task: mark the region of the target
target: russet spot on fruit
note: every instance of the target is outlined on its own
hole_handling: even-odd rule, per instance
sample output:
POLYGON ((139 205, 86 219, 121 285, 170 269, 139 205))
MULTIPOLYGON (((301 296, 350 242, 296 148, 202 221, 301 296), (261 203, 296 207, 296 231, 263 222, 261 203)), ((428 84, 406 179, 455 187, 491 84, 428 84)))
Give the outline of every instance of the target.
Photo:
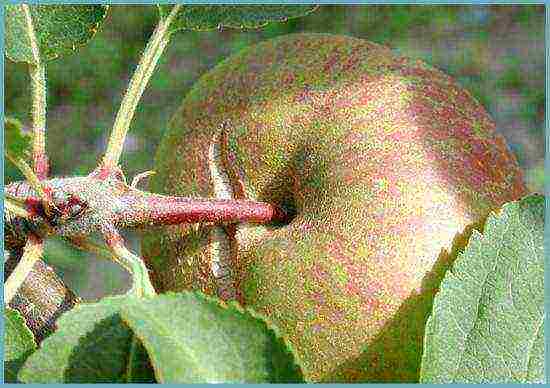
MULTIPOLYGON (((317 34, 297 34, 263 42, 232 56, 201 78, 185 99, 158 151, 153 191, 182 195, 213 195, 207 159, 209 143, 224 121, 230 125, 222 144, 222 158, 237 196, 279 204, 294 215, 287 225, 258 226, 244 225, 234 230, 232 252, 241 302, 266 314, 281 329, 297 351, 309 381, 415 381, 418 377, 424 327, 441 277, 463 245, 472 227, 481 225, 488 212, 527 193, 517 163, 482 106, 451 78, 421 62, 397 56, 385 47, 351 37, 317 34)), ((208 269, 209 225, 196 228, 184 225, 151 234, 145 238, 145 257, 150 263, 154 282, 161 290, 193 288, 214 293, 214 283, 208 269)))

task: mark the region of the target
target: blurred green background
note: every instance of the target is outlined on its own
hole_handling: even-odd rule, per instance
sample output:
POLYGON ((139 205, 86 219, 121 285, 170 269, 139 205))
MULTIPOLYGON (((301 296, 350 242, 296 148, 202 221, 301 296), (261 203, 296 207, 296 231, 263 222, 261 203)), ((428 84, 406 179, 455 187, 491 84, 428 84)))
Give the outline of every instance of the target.
MULTIPOLYGON (((294 32, 323 32, 351 35, 389 46, 403 55, 423 60, 452 76, 481 102, 493 117, 524 170, 527 183, 532 191, 543 191, 545 75, 544 27, 545 23, 544 6, 388 6, 356 5, 352 6, 323 6, 308 16, 283 23, 273 23, 260 30, 242 31, 227 29, 209 32, 180 32, 172 38, 146 90, 133 122, 126 144, 122 164, 128 178, 153 167, 153 157, 169 119, 195 81, 203 74, 229 55, 256 42, 294 32)), ((47 74, 48 97, 47 144, 53 175, 85 174, 92 170, 104 151, 111 126, 129 79, 157 20, 157 11, 155 6, 111 6, 106 20, 93 40, 74 54, 49 63, 47 74)), ((118 266, 74 250, 58 241, 50 241, 47 246, 46 260, 59 272, 68 285, 85 299, 95 299, 107 294, 120 293, 128 287, 128 276, 118 266)), ((28 125, 30 104, 29 79, 26 66, 5 61, 5 112, 28 125)), ((22 178, 8 162, 5 166, 5 183, 22 178)), ((132 250, 139 252, 139 235, 127 234, 132 250)))

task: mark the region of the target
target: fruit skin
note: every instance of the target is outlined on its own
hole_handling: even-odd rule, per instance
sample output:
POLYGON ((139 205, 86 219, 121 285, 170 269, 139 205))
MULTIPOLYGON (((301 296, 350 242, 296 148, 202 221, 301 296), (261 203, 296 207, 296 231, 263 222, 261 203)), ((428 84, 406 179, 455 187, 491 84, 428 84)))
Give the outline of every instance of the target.
MULTIPOLYGON (((200 79, 174 117, 158 151, 152 191, 181 195, 213 196, 207 161, 208 146, 223 121, 229 123, 223 158, 237 196, 264 201, 296 209, 296 217, 287 225, 270 227, 243 225, 235 231, 232 250, 242 302, 268 315, 299 351, 306 378, 312 381, 417 381, 424 328, 441 277, 465 242, 472 227, 481 225, 488 212, 526 193, 520 169, 485 110, 451 78, 421 62, 400 57, 383 47, 357 38, 319 34, 295 34, 261 43, 230 57, 200 79)), ((193 227, 182 225, 146 236, 143 255, 149 262, 156 286, 162 290, 196 288, 212 294, 214 286, 208 271, 208 226, 193 227)))

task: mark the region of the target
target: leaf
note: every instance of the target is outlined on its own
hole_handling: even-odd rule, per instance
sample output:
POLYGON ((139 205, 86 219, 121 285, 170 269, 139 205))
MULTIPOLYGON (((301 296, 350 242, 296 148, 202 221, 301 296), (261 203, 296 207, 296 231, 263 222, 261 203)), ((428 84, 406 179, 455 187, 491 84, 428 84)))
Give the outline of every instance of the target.
MULTIPOLYGON (((289 19, 307 15, 315 10, 318 7, 314 5, 307 5, 301 6, 293 5, 289 6, 283 5, 243 5, 233 6, 229 5, 215 6, 190 6, 184 5, 182 9, 178 12, 177 18, 173 23, 172 31, 183 29, 203 31, 226 27, 245 29, 256 28, 262 27, 270 22, 279 21, 285 22, 289 19)), ((165 17, 170 11, 172 5, 158 5, 161 17, 165 17)))
POLYGON ((543 238, 544 224, 544 197, 540 195, 531 195, 521 200, 506 204, 498 214, 492 214, 488 217, 483 235, 474 232, 464 252, 456 261, 452 270, 447 273, 434 300, 433 312, 426 326, 421 372, 421 383, 431 383, 544 382, 544 348, 543 344, 544 284, 543 238))
POLYGON ((277 382, 303 382, 303 376, 291 352, 279 335, 259 316, 248 310, 243 310, 235 302, 225 306, 216 299, 210 298, 197 293, 186 292, 177 294, 170 293, 147 299, 142 303, 125 306, 121 311, 122 318, 132 329, 145 346, 153 363, 158 381, 162 383, 182 383, 277 382))
POLYGON ((146 353, 140 342, 133 356, 132 377, 128 378, 127 374, 132 338, 132 332, 122 322, 118 313, 123 306, 133 303, 141 303, 139 299, 128 297, 110 297, 93 304, 81 304, 63 315, 57 321, 58 329, 42 342, 40 349, 30 356, 20 372, 19 376, 22 381, 28 383, 91 383, 154 382, 153 372, 146 357, 146 353))
POLYGON ((40 61, 46 61, 51 60, 68 53, 74 52, 78 46, 83 46, 93 37, 106 15, 108 6, 100 5, 33 5, 20 4, 6 6, 6 54, 9 59, 16 62, 38 63, 32 52, 33 44, 38 48, 40 61))
POLYGON ((9 152, 12 156, 23 159, 26 159, 30 155, 31 149, 32 136, 21 131, 23 127, 20 121, 13 118, 6 117, 4 120, 4 131, 5 151, 9 152))
POLYGON ((10 308, 5 308, 5 336, 4 363, 5 382, 13 383, 17 382, 17 374, 22 365, 29 355, 36 350, 36 344, 33 334, 27 326, 24 319, 19 312, 10 308))

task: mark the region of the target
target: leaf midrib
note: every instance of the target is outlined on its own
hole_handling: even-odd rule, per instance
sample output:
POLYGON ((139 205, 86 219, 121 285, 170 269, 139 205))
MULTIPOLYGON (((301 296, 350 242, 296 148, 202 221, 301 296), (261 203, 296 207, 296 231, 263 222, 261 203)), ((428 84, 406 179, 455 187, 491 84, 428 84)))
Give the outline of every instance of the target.
MULTIPOLYGON (((464 347, 460 353, 458 361, 456 364, 456 368, 451 379, 451 383, 456 383, 458 374, 461 369, 462 362, 464 354, 470 340, 471 336, 476 328, 478 324, 479 320, 479 312, 480 302, 482 298, 486 295, 487 291, 487 281, 491 273, 495 271, 501 255, 501 248, 496 246, 496 252, 495 259, 492 267, 490 271, 487 271, 482 283, 482 288, 477 299, 476 306, 476 317, 470 329, 467 334, 465 339, 463 343, 464 347)), ((510 227, 508 222, 504 231, 500 235, 505 236, 510 227)), ((482 247, 485 238, 483 234, 479 234, 481 235, 480 244, 482 247)))

